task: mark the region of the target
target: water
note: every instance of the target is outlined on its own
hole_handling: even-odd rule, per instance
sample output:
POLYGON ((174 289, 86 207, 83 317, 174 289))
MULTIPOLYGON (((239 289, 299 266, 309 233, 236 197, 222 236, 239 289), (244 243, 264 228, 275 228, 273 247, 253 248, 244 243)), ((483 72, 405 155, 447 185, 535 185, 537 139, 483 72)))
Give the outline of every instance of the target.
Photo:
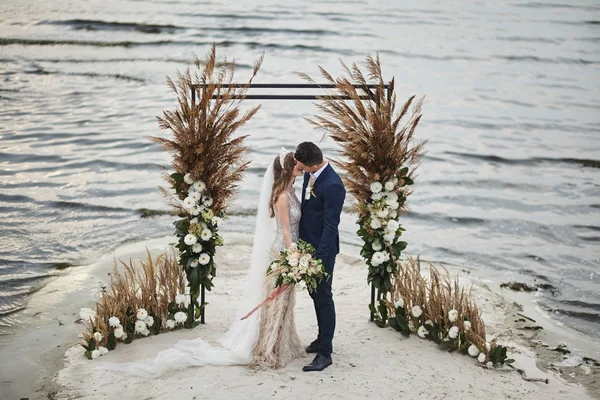
MULTIPOLYGON (((168 166, 170 158, 147 139, 149 135, 168 136, 159 130, 155 117, 176 104, 164 78, 188 67, 194 52, 202 57, 215 41, 220 55, 235 59, 239 81, 248 78, 253 61, 264 51, 266 60, 256 82, 302 82, 292 72, 301 71, 318 77, 317 63, 336 75, 342 72, 337 59, 360 63, 368 53, 380 52, 386 78, 396 77, 399 96, 427 95, 417 137, 429 140, 408 215, 403 218, 410 253, 432 260, 456 264, 482 277, 552 284, 560 290, 544 293, 541 304, 559 320, 593 336, 600 336, 600 15, 600 6, 594 1, 430 2, 425 4, 403 1, 391 2, 312 1, 298 5, 275 2, 122 1, 4 0, 0 6, 0 285, 0 330, 19 324, 19 310, 26 306, 27 294, 66 265, 85 265, 122 243, 172 234, 172 217, 141 218, 140 209, 169 210, 156 188, 161 182, 158 166, 168 166)), ((282 145, 292 148, 300 141, 322 138, 303 118, 318 112, 311 102, 264 102, 261 111, 240 133, 249 134, 252 165, 231 208, 232 216, 225 229, 251 233, 261 171, 282 145)), ((352 214, 343 214, 342 240, 350 244, 359 244, 352 214)), ((336 146, 326 139, 322 148, 331 155, 336 146)))

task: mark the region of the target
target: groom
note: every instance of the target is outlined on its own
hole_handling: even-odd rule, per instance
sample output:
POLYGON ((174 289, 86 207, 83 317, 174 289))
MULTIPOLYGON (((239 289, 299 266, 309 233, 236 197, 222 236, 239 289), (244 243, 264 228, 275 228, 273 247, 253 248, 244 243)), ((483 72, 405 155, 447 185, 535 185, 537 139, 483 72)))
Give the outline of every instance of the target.
POLYGON ((324 159, 320 148, 312 142, 304 142, 299 144, 294 155, 296 162, 305 171, 302 193, 302 214, 300 222, 300 238, 314 246, 316 250, 316 258, 321 259, 329 278, 321 282, 314 292, 310 294, 313 300, 318 324, 318 337, 306 349, 306 353, 318 353, 310 364, 303 367, 303 371, 321 371, 332 364, 332 344, 335 328, 336 318, 334 302, 332 296, 332 284, 335 259, 339 251, 339 235, 338 226, 346 192, 341 179, 328 162, 324 159))

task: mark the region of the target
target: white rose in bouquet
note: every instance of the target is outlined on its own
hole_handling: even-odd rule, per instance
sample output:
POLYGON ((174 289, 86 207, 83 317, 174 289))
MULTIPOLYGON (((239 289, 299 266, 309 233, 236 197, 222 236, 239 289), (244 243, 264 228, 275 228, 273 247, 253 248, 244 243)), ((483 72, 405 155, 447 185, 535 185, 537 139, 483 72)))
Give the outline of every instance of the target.
POLYGON ((382 194, 380 193, 375 193, 371 195, 372 200, 377 201, 381 199, 382 199, 382 194))
POLYGON ((388 191, 392 191, 394 189, 395 185, 392 181, 389 181, 385 183, 385 189, 388 191))
POLYGON ((372 218, 370 223, 370 227, 373 229, 378 229, 382 227, 381 221, 380 220, 376 218, 372 218))
POLYGON ((299 259, 296 257, 290 257, 289 259, 288 257, 288 262, 291 267, 297 267, 299 264, 299 259))
POLYGON ((375 252, 372 257, 371 259, 371 263, 373 266, 377 266, 381 265, 384 261, 385 258, 382 252, 375 252))
POLYGON ((387 217, 389 212, 388 209, 382 209, 378 211, 377 212, 377 216, 382 219, 387 217))
POLYGON ((398 229, 400 225, 398 222, 398 221, 392 219, 387 222, 386 228, 395 233, 398 229))

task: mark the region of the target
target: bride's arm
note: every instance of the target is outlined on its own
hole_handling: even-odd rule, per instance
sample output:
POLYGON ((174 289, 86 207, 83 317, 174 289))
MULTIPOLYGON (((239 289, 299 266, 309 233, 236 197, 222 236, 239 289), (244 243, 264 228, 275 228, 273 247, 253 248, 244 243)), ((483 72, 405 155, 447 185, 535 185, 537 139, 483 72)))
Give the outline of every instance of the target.
POLYGON ((279 196, 275 204, 275 208, 276 208, 279 215, 282 226, 284 242, 287 249, 292 245, 292 238, 289 220, 289 199, 286 193, 279 194, 279 196))

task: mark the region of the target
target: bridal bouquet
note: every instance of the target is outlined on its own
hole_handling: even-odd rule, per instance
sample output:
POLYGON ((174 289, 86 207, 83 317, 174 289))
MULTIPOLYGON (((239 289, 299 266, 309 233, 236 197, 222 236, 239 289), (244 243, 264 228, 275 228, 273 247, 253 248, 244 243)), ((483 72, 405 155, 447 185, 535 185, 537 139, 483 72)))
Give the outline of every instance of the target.
POLYGON ((320 282, 329 275, 325 271, 321 260, 314 258, 315 249, 312 245, 300 239, 297 243, 293 243, 289 248, 282 251, 277 259, 272 262, 267 271, 267 275, 274 276, 276 281, 275 285, 277 288, 285 286, 296 285, 304 286, 311 292, 315 290, 319 282, 320 282))
POLYGON ((319 283, 329 275, 325 270, 321 260, 314 257, 315 251, 314 247, 310 244, 302 240, 298 240, 298 242, 292 244, 289 248, 282 251, 270 265, 267 270, 267 275, 275 278, 275 288, 263 302, 257 306, 241 319, 247 318, 263 306, 269 303, 285 292, 291 285, 298 285, 306 287, 310 292, 314 291, 319 283))

